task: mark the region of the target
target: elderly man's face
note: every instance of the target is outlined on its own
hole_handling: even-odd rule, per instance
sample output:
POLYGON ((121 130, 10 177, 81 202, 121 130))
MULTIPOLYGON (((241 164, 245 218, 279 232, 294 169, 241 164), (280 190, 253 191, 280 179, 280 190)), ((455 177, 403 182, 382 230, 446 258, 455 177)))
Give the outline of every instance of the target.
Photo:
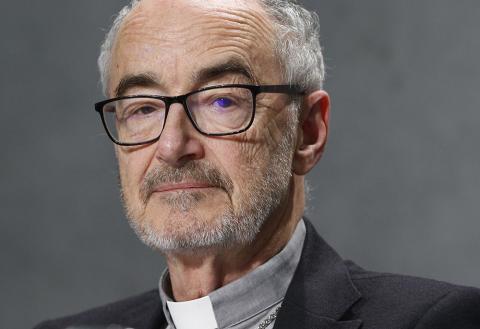
MULTIPOLYGON (((251 241, 267 218, 277 215, 290 186, 292 153, 295 141, 295 117, 289 109, 286 95, 262 94, 257 96, 257 109, 254 123, 248 131, 233 136, 207 137, 196 131, 180 104, 172 104, 164 129, 158 142, 138 147, 117 147, 116 151, 118 159, 123 198, 131 224, 146 243, 163 250, 195 249, 251 241)), ((257 84, 280 84, 284 82, 272 49, 273 32, 271 23, 260 6, 252 1, 229 1, 143 0, 125 20, 120 30, 113 50, 109 86, 109 92, 113 97, 121 80, 131 76, 147 75, 154 78, 155 83, 132 78, 122 94, 129 95, 141 94, 178 95, 207 86, 238 83, 257 84)))

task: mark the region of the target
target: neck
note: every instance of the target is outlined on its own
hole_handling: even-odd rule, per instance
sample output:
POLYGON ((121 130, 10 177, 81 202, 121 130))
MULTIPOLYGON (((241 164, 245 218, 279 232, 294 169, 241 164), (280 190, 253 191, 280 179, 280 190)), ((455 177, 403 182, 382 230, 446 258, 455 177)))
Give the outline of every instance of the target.
POLYGON ((201 253, 170 253, 166 255, 173 295, 175 301, 186 301, 206 296, 211 292, 243 276, 264 263, 280 251, 287 244, 295 229, 302 215, 304 207, 304 177, 293 175, 291 191, 286 202, 282 202, 282 207, 266 220, 261 230, 257 235, 254 242, 248 245, 236 246, 226 249, 214 249, 205 251, 201 253))

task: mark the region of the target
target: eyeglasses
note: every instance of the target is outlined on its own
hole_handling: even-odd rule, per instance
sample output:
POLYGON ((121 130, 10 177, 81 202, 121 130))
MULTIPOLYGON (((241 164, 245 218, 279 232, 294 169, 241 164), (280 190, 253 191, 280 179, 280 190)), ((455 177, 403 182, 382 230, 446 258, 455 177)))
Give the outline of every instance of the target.
POLYGON ((283 85, 259 85, 229 84, 203 88, 183 95, 177 96, 138 95, 118 97, 95 103, 95 110, 100 114, 102 122, 110 139, 118 145, 131 146, 151 143, 159 140, 167 118, 170 106, 175 103, 181 103, 189 119, 197 131, 204 135, 211 136, 221 136, 237 134, 246 131, 252 124, 254 119, 256 106, 256 96, 261 93, 279 93, 293 95, 301 95, 305 93, 297 86, 283 85))

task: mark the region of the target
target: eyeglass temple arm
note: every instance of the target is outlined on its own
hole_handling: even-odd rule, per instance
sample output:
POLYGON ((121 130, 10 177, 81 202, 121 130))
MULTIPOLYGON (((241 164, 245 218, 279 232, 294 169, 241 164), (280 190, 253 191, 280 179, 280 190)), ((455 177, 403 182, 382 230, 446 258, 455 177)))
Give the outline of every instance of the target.
POLYGON ((262 86, 258 86, 257 93, 275 93, 296 94, 301 94, 302 96, 306 92, 297 85, 260 85, 262 86))

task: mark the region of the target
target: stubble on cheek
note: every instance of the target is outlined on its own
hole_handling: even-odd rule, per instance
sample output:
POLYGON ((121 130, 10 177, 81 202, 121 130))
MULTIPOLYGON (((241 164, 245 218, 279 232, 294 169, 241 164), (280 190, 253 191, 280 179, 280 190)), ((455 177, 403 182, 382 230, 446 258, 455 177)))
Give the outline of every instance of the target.
POLYGON ((129 219, 133 218, 137 218, 139 219, 144 217, 145 209, 145 204, 139 200, 141 199, 133 193, 137 189, 129 183, 129 181, 121 171, 119 171, 118 179, 118 183, 120 194, 121 201, 126 215, 129 219))

